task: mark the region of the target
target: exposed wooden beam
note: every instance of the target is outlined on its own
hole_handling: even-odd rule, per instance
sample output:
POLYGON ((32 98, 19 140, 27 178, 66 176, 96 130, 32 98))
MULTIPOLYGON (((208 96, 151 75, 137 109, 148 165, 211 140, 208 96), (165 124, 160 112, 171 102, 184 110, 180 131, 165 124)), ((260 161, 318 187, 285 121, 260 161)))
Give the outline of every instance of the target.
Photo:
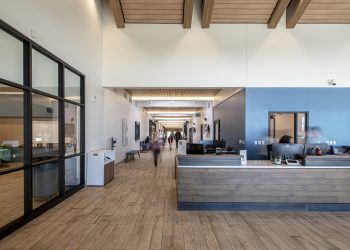
POLYGON ((184 0, 184 4, 183 19, 183 28, 187 29, 190 28, 191 28, 192 21, 193 9, 194 0, 184 0))
POLYGON ((305 11, 309 4, 310 4, 311 0, 292 0, 287 9, 287 14, 286 27, 289 28, 294 28, 305 11))
POLYGON ((268 28, 276 28, 279 22, 287 8, 291 0, 279 0, 269 20, 268 24, 268 28))
POLYGON ((117 25, 117 28, 125 28, 125 22, 122 8, 120 0, 109 0, 110 5, 112 10, 116 25, 117 25))
POLYGON ((204 0, 202 8, 202 17, 201 24, 202 28, 209 28, 211 21, 213 9, 214 4, 214 0, 204 0))

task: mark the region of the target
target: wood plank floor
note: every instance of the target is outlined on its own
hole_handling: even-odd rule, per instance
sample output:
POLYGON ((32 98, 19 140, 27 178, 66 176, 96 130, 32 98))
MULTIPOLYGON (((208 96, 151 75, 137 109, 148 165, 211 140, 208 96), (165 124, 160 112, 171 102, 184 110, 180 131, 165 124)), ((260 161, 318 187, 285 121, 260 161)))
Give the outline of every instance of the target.
POLYGON ((162 153, 162 160, 157 169, 153 167, 151 153, 144 153, 134 162, 123 163, 116 167, 115 180, 103 188, 99 187, 89 187, 84 189, 1 241, 0 249, 201 249, 334 249, 350 249, 350 213, 280 212, 218 212, 176 211, 176 183, 174 177, 174 152, 166 148, 162 153))

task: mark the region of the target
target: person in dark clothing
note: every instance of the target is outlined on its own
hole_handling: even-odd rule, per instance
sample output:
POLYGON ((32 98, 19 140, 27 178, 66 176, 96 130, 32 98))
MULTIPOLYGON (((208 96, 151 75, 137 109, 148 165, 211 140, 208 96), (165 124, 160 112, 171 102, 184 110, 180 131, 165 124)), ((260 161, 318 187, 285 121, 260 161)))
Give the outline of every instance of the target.
POLYGON ((168 140, 169 146, 171 151, 172 147, 172 144, 174 139, 173 135, 169 135, 168 140))
POLYGON ((156 138, 154 141, 153 139, 152 148, 153 155, 154 161, 154 165, 156 168, 158 164, 158 160, 160 155, 160 145, 158 140, 156 138))
POLYGON ((288 135, 284 135, 280 138, 279 143, 293 143, 292 138, 292 137, 288 135))
POLYGON ((178 147, 178 141, 182 138, 181 133, 178 129, 176 133, 175 133, 176 147, 177 149, 178 147))

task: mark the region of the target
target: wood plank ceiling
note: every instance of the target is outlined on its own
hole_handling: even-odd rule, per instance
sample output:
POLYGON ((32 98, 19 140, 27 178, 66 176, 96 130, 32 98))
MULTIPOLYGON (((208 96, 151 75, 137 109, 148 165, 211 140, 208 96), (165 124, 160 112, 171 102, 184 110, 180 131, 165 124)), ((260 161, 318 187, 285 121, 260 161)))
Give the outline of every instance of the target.
MULTIPOLYGON (((209 28, 211 23, 227 23, 258 24, 268 24, 268 28, 275 28, 286 11, 286 28, 294 28, 298 23, 303 24, 335 24, 350 23, 350 0, 202 0, 202 7, 201 20, 202 28, 209 28)), ((176 24, 183 24, 183 28, 191 28, 193 7, 194 0, 109 0, 118 29, 119 28, 124 28, 126 23, 148 23, 153 24, 157 23, 176 24)))
POLYGON ((190 28, 192 21, 193 4, 193 0, 109 0, 116 23, 118 28, 124 28, 126 23, 134 23, 161 24, 159 23, 168 24, 183 24, 183 28, 190 28))
POLYGON ((298 23, 305 24, 342 24, 342 23, 346 24, 350 24, 350 0, 312 0, 305 10, 298 23))
POLYGON ((133 97, 213 97, 217 95, 222 89, 125 89, 126 92, 133 97))
POLYGON ((268 24, 268 28, 275 28, 285 11, 290 1, 291 0, 203 0, 202 19, 202 28, 209 28, 210 23, 233 23, 256 24, 268 24))

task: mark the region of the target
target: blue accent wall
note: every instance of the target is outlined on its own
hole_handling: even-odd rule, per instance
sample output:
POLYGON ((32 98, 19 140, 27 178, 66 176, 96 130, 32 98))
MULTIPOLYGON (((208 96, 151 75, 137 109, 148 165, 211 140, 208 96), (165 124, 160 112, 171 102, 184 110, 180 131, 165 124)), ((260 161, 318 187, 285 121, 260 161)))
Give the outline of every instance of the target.
POLYGON ((337 146, 346 145, 350 145, 350 88, 246 88, 246 148, 248 151, 248 159, 265 159, 266 145, 255 145, 254 140, 264 140, 268 144, 268 112, 273 111, 309 111, 309 127, 318 125, 322 127, 324 136, 330 140, 337 140, 337 146))

